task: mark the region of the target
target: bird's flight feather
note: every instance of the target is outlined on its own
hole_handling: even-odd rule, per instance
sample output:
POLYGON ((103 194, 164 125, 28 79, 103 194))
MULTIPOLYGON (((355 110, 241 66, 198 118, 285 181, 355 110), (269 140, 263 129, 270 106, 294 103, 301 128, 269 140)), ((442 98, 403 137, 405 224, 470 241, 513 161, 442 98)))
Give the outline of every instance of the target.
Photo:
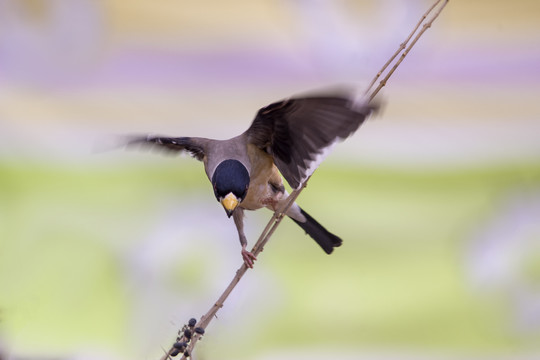
POLYGON ((374 109, 373 105, 357 105, 350 99, 346 97, 326 96, 316 96, 312 97, 293 98, 277 102, 260 109, 247 132, 249 142, 257 146, 273 156, 274 162, 287 182, 294 188, 299 187, 315 168, 314 163, 322 160, 320 155, 337 141, 345 139, 357 130, 364 120, 374 109))
POLYGON ((179 152, 184 151, 189 153, 193 157, 200 161, 204 159, 205 154, 204 147, 200 138, 184 137, 165 137, 148 135, 150 136, 139 136, 133 137, 127 141, 127 146, 138 145, 144 145, 157 146, 175 152, 179 152))

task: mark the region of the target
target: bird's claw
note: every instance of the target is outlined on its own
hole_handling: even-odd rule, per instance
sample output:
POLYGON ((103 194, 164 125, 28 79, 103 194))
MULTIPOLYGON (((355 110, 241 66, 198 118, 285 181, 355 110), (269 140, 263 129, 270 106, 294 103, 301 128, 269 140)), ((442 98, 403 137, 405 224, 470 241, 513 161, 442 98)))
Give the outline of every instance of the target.
POLYGON ((253 268, 254 263, 257 259, 255 255, 243 247, 241 252, 245 265, 249 268, 253 268))

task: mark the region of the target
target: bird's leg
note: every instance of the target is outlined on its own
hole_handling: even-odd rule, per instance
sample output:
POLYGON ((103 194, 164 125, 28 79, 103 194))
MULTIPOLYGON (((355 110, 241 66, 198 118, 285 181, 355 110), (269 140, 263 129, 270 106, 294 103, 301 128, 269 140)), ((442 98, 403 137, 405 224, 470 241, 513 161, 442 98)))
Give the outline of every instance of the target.
POLYGON ((244 232, 243 227, 244 210, 238 206, 233 213, 233 217, 238 233, 240 242, 242 247, 241 254, 244 261, 247 267, 252 268, 255 260, 257 260, 255 256, 251 252, 246 249, 247 245, 247 239, 244 232))

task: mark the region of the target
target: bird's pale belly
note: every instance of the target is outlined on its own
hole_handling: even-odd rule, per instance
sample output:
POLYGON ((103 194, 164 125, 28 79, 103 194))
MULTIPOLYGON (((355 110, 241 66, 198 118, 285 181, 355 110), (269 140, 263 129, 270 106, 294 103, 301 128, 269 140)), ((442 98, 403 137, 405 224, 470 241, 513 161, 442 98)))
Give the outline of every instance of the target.
POLYGON ((243 202, 239 206, 243 208, 249 210, 256 210, 265 207, 271 208, 272 210, 276 210, 276 206, 283 195, 283 192, 275 192, 272 187, 267 183, 265 184, 250 185, 247 195, 243 202))
POLYGON ((256 174, 250 178, 250 183, 246 197, 239 206, 248 210, 256 210, 266 206, 274 210, 278 202, 282 197, 284 193, 282 178, 274 164, 272 158, 266 153, 257 148, 248 145, 248 153, 252 166, 252 174, 256 174))

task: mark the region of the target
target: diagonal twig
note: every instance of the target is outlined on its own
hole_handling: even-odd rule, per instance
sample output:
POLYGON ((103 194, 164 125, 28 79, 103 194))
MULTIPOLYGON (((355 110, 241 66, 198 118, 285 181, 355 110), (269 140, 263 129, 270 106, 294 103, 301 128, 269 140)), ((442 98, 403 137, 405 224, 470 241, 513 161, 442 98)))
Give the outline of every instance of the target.
MULTIPOLYGON (((445 0, 442 4, 428 21, 424 23, 428 16, 442 0, 437 0, 421 18, 407 38, 399 47, 395 54, 390 58, 376 75, 366 90, 364 95, 370 102, 386 84, 388 80, 426 30, 429 28, 445 7, 449 0, 445 0), (396 58, 401 53, 400 57, 384 78, 380 81, 378 86, 370 93, 371 89, 379 78, 396 58), (416 32, 417 34, 409 45, 407 45, 416 32), (423 22, 424 24, 419 32, 417 32, 423 22)), ((225 290, 206 314, 202 316, 196 326, 203 330, 194 333, 191 337, 181 360, 185 360, 191 355, 196 344, 200 340, 205 329, 216 315, 219 309, 223 307, 226 300, 248 269, 246 265, 242 264, 225 290)), ((262 250, 280 224, 287 211, 293 204, 302 191, 308 184, 309 176, 299 188, 294 190, 290 195, 282 208, 277 210, 273 215, 253 247, 252 252, 256 257, 262 250)), ((161 360, 169 360, 175 349, 173 345, 161 358, 161 360)))
MULTIPOLYGON (((251 252, 256 256, 263 251, 264 247, 281 222, 287 211, 294 203, 301 192, 307 185, 309 178, 309 176, 299 188, 294 190, 289 196, 283 206, 275 212, 253 247, 251 252)), ((249 268, 244 263, 238 270, 230 283, 215 303, 206 314, 202 316, 196 326, 204 330, 215 316, 219 309, 223 306, 225 301, 246 272, 249 268)), ((203 335, 200 333, 194 333, 184 354, 181 359, 186 359, 187 357, 186 353, 191 354, 196 344, 203 335)), ((170 355, 174 350, 174 346, 160 358, 162 360, 166 360, 170 359, 170 355)))
POLYGON ((376 81, 402 50, 403 52, 398 60, 383 79, 379 83, 378 87, 370 94, 368 100, 371 101, 386 84, 388 80, 407 55, 427 29, 430 28, 435 19, 437 18, 449 1, 450 0, 445 0, 440 7, 434 14, 422 27, 422 28, 414 38, 410 45, 407 48, 406 45, 428 15, 442 0, 437 0, 424 15, 423 14, 420 20, 405 42, 402 43, 396 53, 387 62, 374 78, 365 92, 366 96, 376 81))
POLYGON ((405 41, 400 44, 398 49, 392 56, 383 66, 379 72, 374 77, 366 90, 364 94, 367 95, 369 91, 373 86, 379 77, 383 74, 386 69, 394 60, 406 47, 407 44, 427 17, 429 14, 437 5, 441 0, 437 0, 422 16, 419 21, 414 28, 405 41))

